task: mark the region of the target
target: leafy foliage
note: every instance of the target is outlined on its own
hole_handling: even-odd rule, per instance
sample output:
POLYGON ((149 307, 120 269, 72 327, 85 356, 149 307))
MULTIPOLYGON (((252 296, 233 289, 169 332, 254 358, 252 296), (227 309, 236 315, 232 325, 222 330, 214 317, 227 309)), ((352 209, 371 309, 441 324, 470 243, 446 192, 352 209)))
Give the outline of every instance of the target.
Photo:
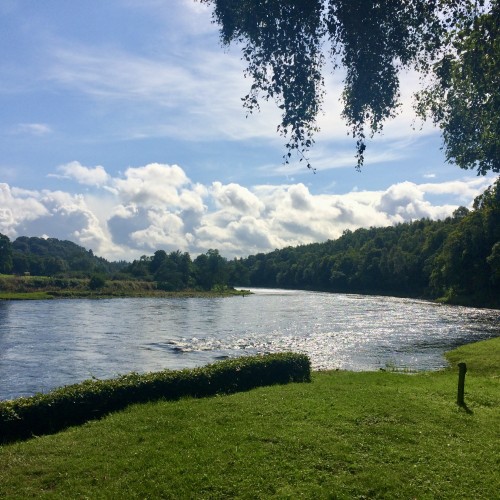
POLYGON ((91 290, 96 290, 100 289, 104 287, 106 283, 105 277, 101 275, 96 274, 91 277, 89 281, 89 285, 88 285, 91 290))
POLYGON ((137 278, 154 280, 158 285, 159 289, 167 291, 183 290, 192 288, 209 291, 217 287, 228 285, 229 279, 227 272, 228 263, 227 259, 221 256, 218 250, 210 249, 205 254, 201 254, 193 261, 187 252, 174 251, 168 254, 163 250, 157 250, 152 257, 144 256, 134 261, 122 271, 126 274, 129 273, 137 278))
POLYGON ((465 25, 453 43, 453 51, 445 53, 435 66, 435 78, 431 85, 417 95, 417 110, 422 117, 431 116, 434 122, 441 127, 446 147, 446 160, 457 163, 461 168, 477 168, 478 174, 486 174, 488 170, 500 172, 500 33, 500 2, 492 1, 490 12, 475 17, 471 26, 465 25))
POLYGON ((6 236, 0 233, 0 273, 10 273, 12 269, 12 249, 10 239, 6 236))
POLYGON ((0 402, 0 441, 5 442, 30 436, 56 432, 71 425, 79 424, 135 403, 164 399, 172 400, 187 396, 200 397, 237 392, 261 386, 294 382, 310 382, 310 361, 306 355, 290 353, 281 353, 262 356, 245 357, 227 360, 200 368, 175 371, 166 371, 141 375, 134 373, 110 380, 91 380, 58 389, 47 394, 39 394, 32 397, 0 402))
POLYGON ((322 107, 324 92, 325 41, 331 42, 331 57, 335 68, 342 66, 346 72, 342 97, 343 115, 356 141, 358 169, 363 164, 366 145, 366 127, 371 135, 381 130, 385 120, 396 115, 399 99, 399 73, 401 69, 412 68, 437 77, 434 86, 430 86, 421 96, 418 107, 421 116, 432 115, 435 122, 442 126, 448 161, 455 161, 461 168, 477 168, 483 175, 488 168, 498 171, 498 1, 489 2, 466 0, 387 0, 383 2, 358 0, 201 0, 200 2, 213 5, 213 20, 220 25, 221 40, 226 45, 235 42, 243 44, 243 57, 247 64, 246 74, 253 80, 250 91, 243 100, 246 108, 251 112, 259 109, 259 99, 274 99, 282 111, 282 120, 278 130, 288 138, 286 162, 295 150, 302 161, 314 142, 313 136, 317 129, 316 118, 322 107))

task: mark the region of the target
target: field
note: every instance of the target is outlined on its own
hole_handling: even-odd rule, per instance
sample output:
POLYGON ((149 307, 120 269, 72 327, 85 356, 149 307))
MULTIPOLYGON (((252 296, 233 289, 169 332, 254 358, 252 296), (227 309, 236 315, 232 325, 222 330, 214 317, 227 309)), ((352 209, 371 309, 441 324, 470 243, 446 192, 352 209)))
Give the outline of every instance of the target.
POLYGON ((448 355, 455 367, 440 372, 413 374, 390 372, 355 373, 338 371, 314 373, 312 382, 260 388, 234 395, 136 405, 93 422, 58 433, 0 447, 0 498, 300 498, 459 498, 490 499, 499 498, 500 484, 500 337, 489 341, 465 346, 448 355), (468 363, 464 407, 456 405, 457 375, 456 364, 459 360, 468 363))

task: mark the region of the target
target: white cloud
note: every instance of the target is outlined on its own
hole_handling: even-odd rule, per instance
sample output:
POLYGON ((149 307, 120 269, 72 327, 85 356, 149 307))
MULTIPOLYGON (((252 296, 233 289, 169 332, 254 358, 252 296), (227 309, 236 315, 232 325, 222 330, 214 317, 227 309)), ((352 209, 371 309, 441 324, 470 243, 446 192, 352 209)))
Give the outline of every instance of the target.
MULTIPOLYGON (((448 182, 417 183, 405 182, 390 185, 386 190, 314 195, 303 183, 279 185, 263 185, 246 188, 235 183, 214 182, 208 187, 191 181, 180 166, 154 163, 139 167, 130 167, 119 177, 105 177, 109 189, 80 194, 72 194, 61 191, 32 191, 0 184, 0 232, 14 238, 19 235, 34 236, 44 235, 74 241, 109 259, 132 259, 159 249, 188 251, 193 255, 215 247, 228 257, 247 255, 283 247, 335 239, 346 229, 354 230, 361 227, 384 226, 425 217, 435 219, 449 216, 461 204, 470 205, 474 197, 492 182, 491 178, 466 178, 448 182), (431 202, 436 195, 445 195, 450 202, 446 204, 431 202)), ((68 170, 81 179, 101 171, 82 167, 68 170)))
MULTIPOLYGON (((61 177, 75 180, 81 184, 93 186, 103 186, 109 181, 109 176, 102 166, 90 167, 86 167, 82 165, 77 161, 74 161, 67 164, 59 166, 57 170, 62 173, 61 177)), ((53 177, 57 177, 57 174, 48 174, 53 177)))
POLYGON ((180 202, 179 189, 190 182, 182 169, 176 165, 170 166, 157 163, 153 163, 142 167, 131 167, 126 170, 123 178, 115 178, 112 183, 114 191, 122 199, 128 203, 136 203, 145 206, 151 207, 160 204, 168 206, 172 205, 177 206, 180 202))
POLYGON ((188 42, 179 42, 162 56, 147 57, 113 49, 62 45, 53 49, 53 61, 45 78, 58 85, 75 90, 99 102, 100 107, 105 103, 112 109, 123 108, 134 110, 135 120, 116 124, 116 134, 128 138, 140 138, 166 136, 187 140, 227 139, 232 140, 263 138, 275 141, 280 139, 276 132, 276 127, 280 120, 278 109, 270 103, 262 105, 262 113, 258 113, 247 119, 240 99, 248 92, 249 82, 244 77, 244 68, 239 52, 225 53, 213 39, 213 48, 209 44, 194 51, 188 42), (148 118, 141 121, 143 115, 148 118))
POLYGON ((10 237, 16 237, 21 235, 16 231, 20 226, 27 222, 35 220, 48 214, 48 211, 44 204, 36 199, 37 192, 24 191, 11 188, 7 183, 0 183, 0 232, 10 237))
POLYGON ((166 212, 160 213, 153 211, 149 211, 148 216, 148 227, 134 232, 130 234, 131 241, 135 243, 138 247, 147 248, 151 253, 160 248, 166 248, 170 250, 180 249, 185 250, 187 246, 185 236, 183 233, 183 220, 179 215, 166 212))
POLYGON ((22 123, 17 126, 15 130, 16 133, 23 133, 32 135, 37 136, 43 136, 52 133, 52 129, 49 125, 42 123, 22 123))
POLYGON ((451 214, 456 207, 448 205, 434 206, 428 201, 424 200, 426 192, 425 185, 419 185, 409 182, 403 182, 392 186, 383 193, 377 206, 380 211, 384 212, 394 221, 401 221, 399 222, 424 218, 437 219, 443 218, 451 214))
POLYGON ((246 188, 234 183, 223 185, 219 182, 213 182, 210 193, 219 208, 223 208, 244 214, 249 214, 258 216, 264 208, 263 203, 252 193, 246 188))
POLYGON ((479 177, 436 183, 429 183, 421 184, 420 187, 425 193, 436 195, 450 195, 455 197, 459 203, 468 204, 479 194, 495 181, 491 176, 485 177, 479 177))

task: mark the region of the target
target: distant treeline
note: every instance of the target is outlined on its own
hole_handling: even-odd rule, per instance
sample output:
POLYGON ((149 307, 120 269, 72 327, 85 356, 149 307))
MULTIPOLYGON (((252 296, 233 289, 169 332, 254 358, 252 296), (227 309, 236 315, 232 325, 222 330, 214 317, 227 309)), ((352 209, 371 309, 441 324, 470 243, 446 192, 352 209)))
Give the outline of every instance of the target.
POLYGON ((70 241, 62 241, 55 238, 19 237, 11 243, 7 236, 0 234, 0 273, 8 274, 12 273, 20 275, 29 274, 39 276, 87 277, 93 274, 104 274, 109 275, 118 272, 129 264, 126 262, 109 262, 105 259, 94 255, 92 250, 88 250, 70 241))
POLYGON ((437 299, 441 298, 448 302, 500 307, 500 178, 475 200, 472 211, 460 206, 450 218, 438 221, 424 219, 391 227, 362 229, 347 231, 338 239, 321 243, 281 249, 265 254, 258 254, 238 261, 237 265, 244 268, 241 284, 262 287, 294 288, 335 292, 383 294, 437 299))
POLYGON ((228 260, 212 249, 194 259, 186 252, 157 250, 152 256, 144 256, 132 262, 110 262, 71 242, 49 239, 21 237, 12 242, 6 236, 0 235, 0 273, 72 276, 90 276, 98 274, 108 279, 134 279, 156 282, 157 288, 169 291, 192 289, 208 290, 229 286, 290 288, 336 292, 381 294, 442 299, 449 302, 500 307, 500 178, 474 201, 472 211, 460 206, 450 218, 438 221, 425 219, 389 227, 347 231, 338 239, 325 242, 286 248, 239 259, 228 260))

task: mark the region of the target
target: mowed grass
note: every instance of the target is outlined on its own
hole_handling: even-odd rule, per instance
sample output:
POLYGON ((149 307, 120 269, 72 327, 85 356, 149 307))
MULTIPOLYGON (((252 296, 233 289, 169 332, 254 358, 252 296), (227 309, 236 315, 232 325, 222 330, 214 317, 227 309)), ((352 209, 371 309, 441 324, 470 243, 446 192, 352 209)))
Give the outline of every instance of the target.
POLYGON ((442 498, 499 499, 500 485, 500 338, 460 348, 449 356, 454 362, 468 362, 465 397, 467 408, 456 406, 457 369, 422 374, 327 372, 315 373, 312 383, 267 387, 227 396, 136 405, 102 419, 52 435, 0 447, 0 498, 301 498, 442 498))

